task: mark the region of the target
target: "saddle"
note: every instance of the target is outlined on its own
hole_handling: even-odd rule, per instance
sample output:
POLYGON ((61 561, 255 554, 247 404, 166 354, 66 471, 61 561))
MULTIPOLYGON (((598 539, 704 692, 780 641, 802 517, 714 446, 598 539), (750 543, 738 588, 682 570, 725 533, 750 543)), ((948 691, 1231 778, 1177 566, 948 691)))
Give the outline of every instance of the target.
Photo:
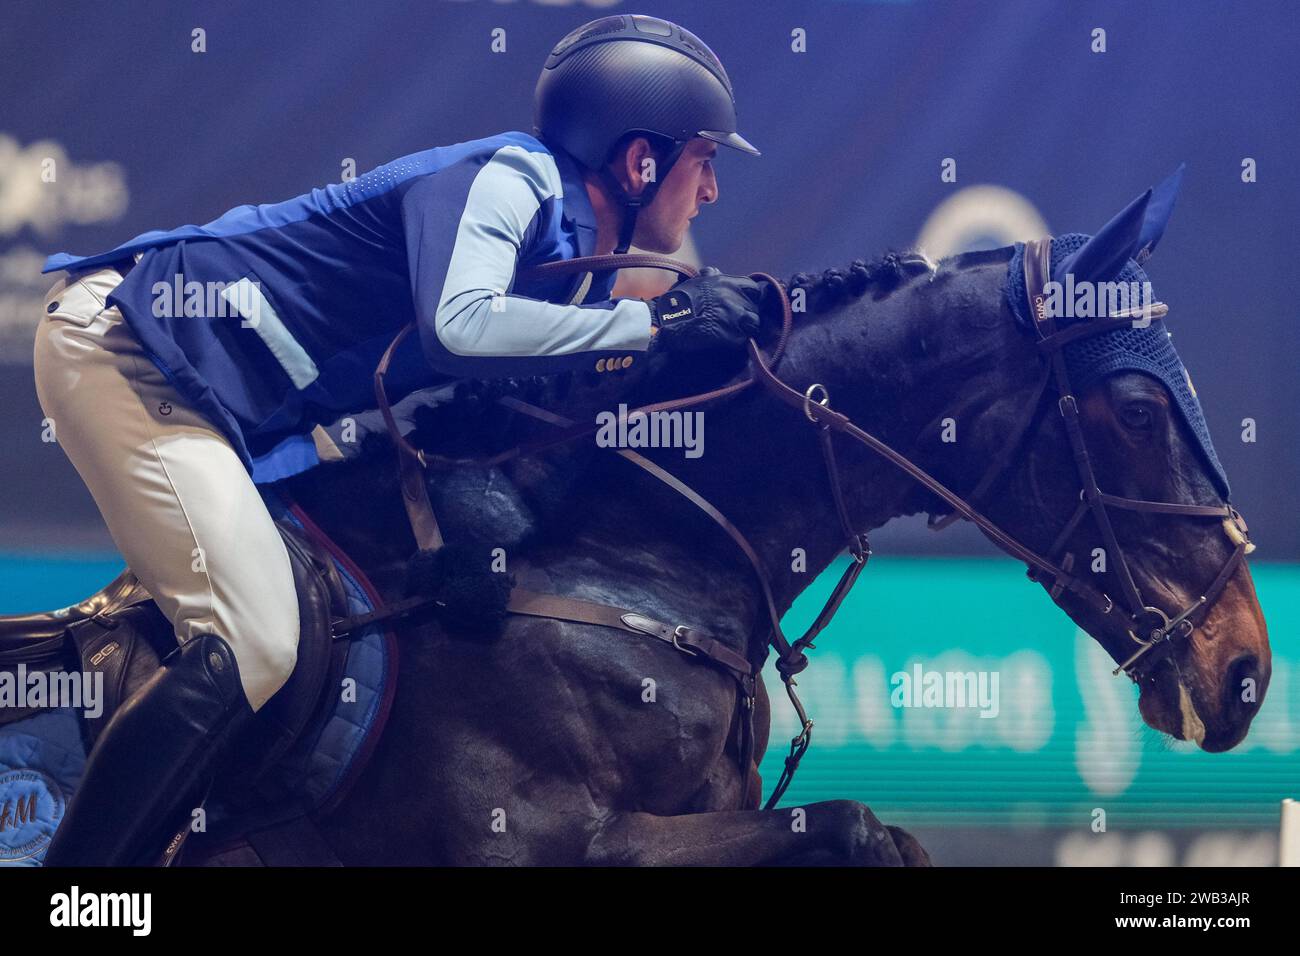
MULTIPOLYGON (((117 708, 134 693, 178 646, 171 622, 161 612, 146 588, 128 568, 101 590, 74 605, 53 611, 0 616, 0 671, 31 672, 81 671, 86 677, 103 674, 102 714, 94 719, 81 717, 81 731, 87 754, 117 708)), ((300 634, 296 666, 288 681, 256 714, 247 731, 231 749, 235 763, 224 774, 238 774, 242 782, 252 784, 292 747, 308 726, 323 696, 335 651, 332 621, 348 616, 347 598, 337 568, 326 551, 283 515, 275 520, 289 555, 299 604, 300 634)), ((26 719, 42 709, 39 705, 0 708, 0 727, 26 719)))

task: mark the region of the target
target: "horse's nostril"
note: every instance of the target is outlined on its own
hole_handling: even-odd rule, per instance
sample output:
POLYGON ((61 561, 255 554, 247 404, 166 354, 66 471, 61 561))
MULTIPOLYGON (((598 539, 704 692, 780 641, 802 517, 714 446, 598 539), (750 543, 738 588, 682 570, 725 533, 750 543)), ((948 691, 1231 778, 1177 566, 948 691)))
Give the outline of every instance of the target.
POLYGON ((1241 707, 1252 710, 1258 703, 1260 674, 1258 659, 1252 654, 1246 654, 1235 659, 1229 667, 1224 691, 1229 708, 1241 707))

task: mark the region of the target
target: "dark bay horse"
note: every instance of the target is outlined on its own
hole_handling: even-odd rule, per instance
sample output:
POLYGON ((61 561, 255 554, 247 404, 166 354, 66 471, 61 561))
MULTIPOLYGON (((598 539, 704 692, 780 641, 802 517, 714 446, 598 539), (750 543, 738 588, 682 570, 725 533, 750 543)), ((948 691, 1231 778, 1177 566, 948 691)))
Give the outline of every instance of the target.
MULTIPOLYGON (((926 864, 929 858, 909 833, 884 825, 860 801, 838 800, 762 811, 755 786, 746 805, 733 739, 737 693, 732 679, 659 641, 601 627, 512 615, 499 635, 486 641, 449 633, 434 623, 405 628, 398 690, 386 733, 357 786, 320 828, 344 864, 926 864)), ((799 391, 821 382, 841 412, 964 495, 970 492, 1036 395, 1043 363, 1033 341, 1014 320, 1004 289, 1012 247, 932 262, 902 254, 788 283, 806 301, 776 372, 799 391), (941 440, 945 421, 956 422, 957 441, 941 440)), ((498 556, 538 589, 640 610, 662 621, 691 623, 744 653, 764 624, 756 579, 729 539, 665 486, 589 441, 511 462, 499 471, 434 474, 435 503, 449 538, 498 556)), ((707 441, 698 458, 676 449, 640 449, 714 502, 750 539, 767 567, 781 612, 840 555, 843 544, 815 432, 801 414, 753 387, 704 411, 707 441)), ((1267 634, 1248 569, 1241 563, 1201 623, 1140 676, 1139 708, 1149 726, 1214 752, 1241 741, 1262 701, 1271 670, 1267 634)), ((1080 419, 1102 485, 1112 493, 1158 501, 1221 504, 1223 499, 1167 389, 1151 375, 1122 371, 1079 392, 1080 419)), ((291 479, 289 491, 389 597, 398 598, 413 545, 387 446, 291 479)), ((1037 551, 1046 552, 1080 501, 1079 482, 1062 422, 1051 401, 982 507, 1003 529, 1037 551)), ((1141 592, 1171 610, 1183 607, 1223 568, 1234 543, 1216 520, 1116 511, 1115 530, 1141 592)), ((619 376, 569 376, 531 385, 530 398, 582 421, 602 410, 696 392, 717 384, 717 358, 667 366, 653 358, 619 376)), ((858 527, 877 527, 899 516, 942 510, 938 499, 868 449, 845 441, 838 446, 844 493, 858 527)), ((460 452, 505 447, 546 428, 501 409, 485 387, 421 418, 416 437, 460 452)), ((1133 637, 1065 592, 1056 602, 1120 663, 1133 652, 1133 637)), ((1091 260, 1112 273, 1134 252, 1134 242, 1103 229, 1091 260)), ((1086 563, 1100 536, 1088 517, 1070 533, 1064 547, 1086 563)), ((768 742, 769 702, 759 691, 753 776, 768 742)), ((1114 593, 1113 561, 1096 583, 1114 593)))

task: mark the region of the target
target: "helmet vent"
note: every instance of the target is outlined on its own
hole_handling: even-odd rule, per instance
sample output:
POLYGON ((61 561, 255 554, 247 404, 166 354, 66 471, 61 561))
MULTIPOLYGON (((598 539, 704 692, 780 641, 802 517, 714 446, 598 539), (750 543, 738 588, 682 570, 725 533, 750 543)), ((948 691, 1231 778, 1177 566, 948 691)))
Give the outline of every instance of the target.
POLYGON ((679 42, 687 48, 693 51, 711 67, 723 80, 726 85, 730 88, 730 80, 721 62, 713 52, 702 40, 683 28, 680 32, 679 42))
POLYGON ((622 16, 612 16, 595 20, 588 24, 585 29, 576 30, 559 41, 550 54, 552 58, 560 56, 573 46, 578 43, 594 36, 621 31, 624 27, 624 22, 622 16))
POLYGON ((594 36, 621 31, 625 25, 621 16, 613 16, 594 21, 590 28, 582 32, 578 38, 580 41, 594 36))

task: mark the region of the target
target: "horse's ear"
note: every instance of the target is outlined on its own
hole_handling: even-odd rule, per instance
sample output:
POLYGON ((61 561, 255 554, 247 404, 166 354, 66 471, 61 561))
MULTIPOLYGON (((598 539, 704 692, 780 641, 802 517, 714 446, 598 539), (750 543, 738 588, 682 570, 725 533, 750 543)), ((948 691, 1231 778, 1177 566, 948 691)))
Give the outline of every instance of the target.
POLYGON ((1075 282, 1098 282, 1110 280, 1121 271, 1128 260, 1135 253, 1143 227, 1147 208, 1153 192, 1149 188, 1109 222, 1056 269, 1052 278, 1062 282, 1067 274, 1073 273, 1075 282))
POLYGON ((1138 242, 1138 248, 1134 257, 1139 265, 1145 264, 1162 236, 1170 217, 1180 188, 1185 167, 1184 162, 1166 179, 1153 189, 1151 199, 1147 208, 1138 242))

